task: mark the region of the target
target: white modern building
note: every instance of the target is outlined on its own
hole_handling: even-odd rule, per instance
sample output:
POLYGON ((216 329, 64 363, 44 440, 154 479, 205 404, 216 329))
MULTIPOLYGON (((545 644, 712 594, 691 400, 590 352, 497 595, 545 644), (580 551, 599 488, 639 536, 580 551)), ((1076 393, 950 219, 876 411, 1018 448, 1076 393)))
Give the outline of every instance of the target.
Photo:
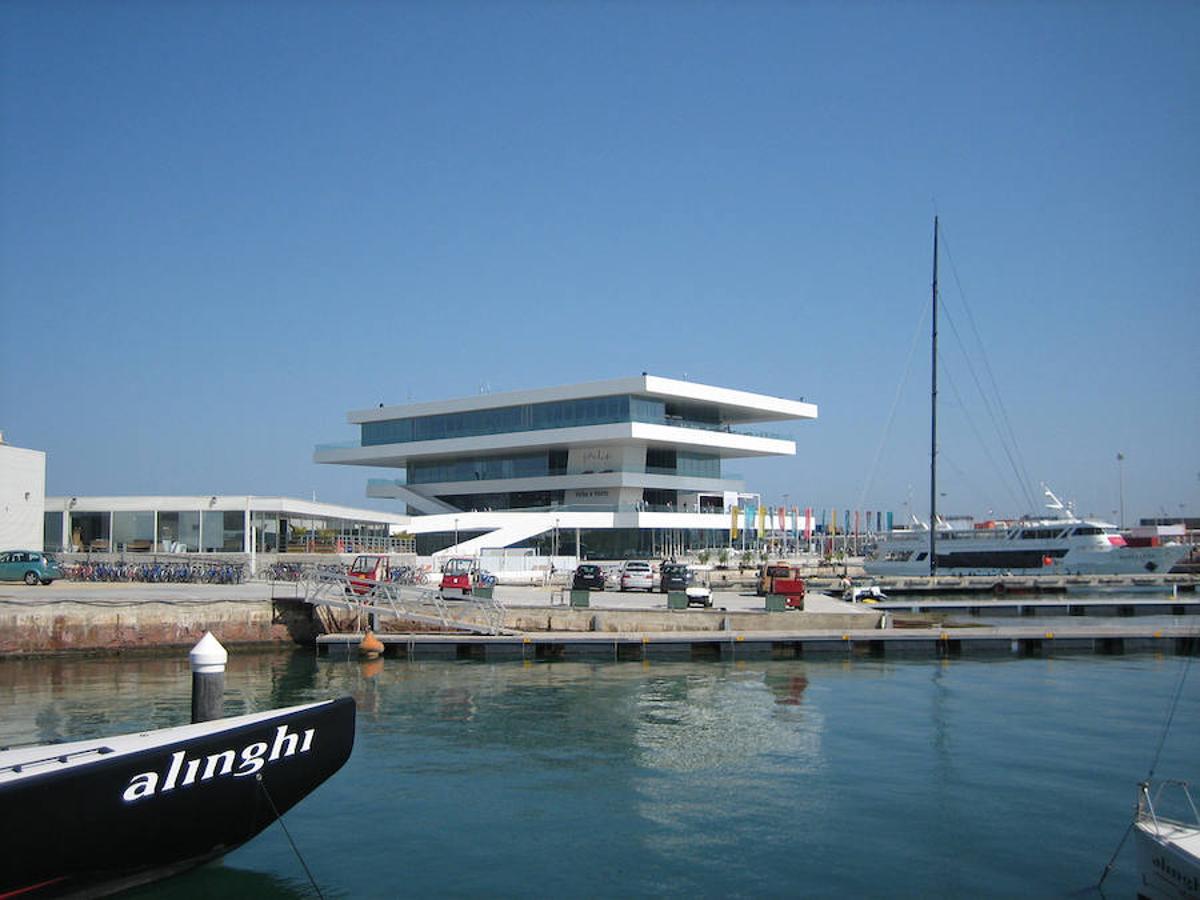
POLYGON ((418 551, 465 553, 512 546, 538 546, 550 553, 610 557, 656 554, 665 549, 726 545, 733 508, 759 505, 738 476, 724 470, 729 459, 795 455, 795 441, 751 429, 759 423, 816 419, 816 404, 644 374, 639 376, 581 384, 352 411, 346 418, 361 430, 359 439, 348 444, 317 446, 313 459, 319 463, 404 469, 403 477, 368 482, 368 496, 401 500, 413 517, 408 528, 417 538, 418 551))
POLYGON ((43 550, 43 516, 45 501, 45 484, 46 458, 44 452, 6 445, 0 433, 0 549, 43 550))
POLYGON ((203 495, 199 496, 80 496, 44 498, 44 519, 39 509, 38 531, 41 536, 44 522, 46 552, 131 553, 190 553, 395 552, 411 551, 412 543, 405 531, 409 516, 293 498, 237 495, 203 495))

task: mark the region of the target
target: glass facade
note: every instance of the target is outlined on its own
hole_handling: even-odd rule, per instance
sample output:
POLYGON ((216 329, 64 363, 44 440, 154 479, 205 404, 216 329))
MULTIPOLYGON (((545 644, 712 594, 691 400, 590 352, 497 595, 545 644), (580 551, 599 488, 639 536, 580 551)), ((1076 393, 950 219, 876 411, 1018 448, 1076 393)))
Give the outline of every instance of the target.
POLYGON ((565 474, 567 463, 567 453, 564 449, 511 455, 479 457, 464 457, 447 460, 411 461, 406 468, 407 484, 418 484, 531 477, 540 477, 565 474))
POLYGON ((361 443, 363 447, 389 444, 596 425, 624 422, 667 423, 667 409, 663 401, 628 395, 610 396, 559 401, 365 423, 362 427, 361 443))
POLYGON ((107 512, 72 512, 70 516, 70 544, 73 551, 107 552, 110 548, 109 537, 111 515, 107 512))
POLYGON ((152 550, 155 539, 154 526, 154 513, 147 511, 118 511, 113 513, 112 522, 112 537, 114 548, 119 551, 146 552, 152 550))
POLYGON ((43 539, 45 552, 57 552, 63 550, 62 525, 64 513, 47 511, 44 515, 43 539))
POLYGON ((653 474, 663 474, 709 478, 721 478, 721 463, 719 455, 678 450, 671 448, 661 448, 649 447, 646 456, 646 472, 653 474))
POLYGON ((158 533, 159 549, 164 552, 197 552, 200 548, 200 513, 197 509, 190 511, 161 511, 158 516, 158 533))
POLYGON ((565 492, 561 490, 546 490, 542 491, 510 492, 494 492, 465 495, 440 495, 438 499, 464 511, 487 511, 521 509, 533 510, 550 508, 563 505, 565 492))
POLYGON ((243 511, 204 511, 202 515, 201 532, 202 548, 203 552, 239 552, 243 550, 245 537, 244 516, 243 511))
MULTIPOLYGON (((171 554, 194 553, 247 553, 245 529, 246 510, 142 510, 45 512, 44 516, 45 548, 48 552, 152 553, 171 554), (68 541, 63 545, 63 515, 67 518, 68 541)), ((289 517, 285 512, 267 510, 250 513, 258 553, 313 552, 343 553, 360 552, 411 552, 412 541, 409 535, 393 535, 389 523, 332 517, 289 517)))

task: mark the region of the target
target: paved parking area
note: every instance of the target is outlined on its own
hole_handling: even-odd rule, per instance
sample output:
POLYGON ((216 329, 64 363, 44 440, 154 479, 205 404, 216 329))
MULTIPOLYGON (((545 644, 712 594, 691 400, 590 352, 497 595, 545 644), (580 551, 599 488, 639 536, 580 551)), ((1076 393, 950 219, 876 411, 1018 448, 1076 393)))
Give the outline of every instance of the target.
MULTIPOLYGON (((126 583, 79 583, 59 580, 50 585, 30 587, 20 583, 0 584, 0 604, 38 606, 61 603, 103 606, 152 602, 176 603, 233 602, 240 603, 269 602, 272 597, 289 597, 297 594, 297 585, 290 583, 253 581, 238 585, 126 583)), ((495 597, 508 607, 547 607, 568 602, 569 589, 563 587, 498 585, 495 589, 495 597)), ((658 592, 604 590, 590 592, 590 608, 644 610, 667 609, 667 594, 658 592)), ((764 609, 765 600, 749 591, 718 590, 713 592, 713 609, 739 612, 764 609)), ((821 593, 810 591, 806 596, 805 609, 814 612, 871 612, 821 593)))
MULTIPOLYGON (((604 590, 590 592, 589 608, 605 609, 667 609, 667 595, 663 593, 634 591, 625 592, 604 590)), ((570 591, 563 588, 506 586, 502 585, 495 589, 495 597, 507 606, 549 606, 556 602, 565 603, 570 591)), ((750 592, 714 591, 712 608, 738 612, 764 609, 766 601, 750 592)), ((804 609, 815 612, 870 613, 870 609, 854 606, 822 593, 807 592, 804 609)))

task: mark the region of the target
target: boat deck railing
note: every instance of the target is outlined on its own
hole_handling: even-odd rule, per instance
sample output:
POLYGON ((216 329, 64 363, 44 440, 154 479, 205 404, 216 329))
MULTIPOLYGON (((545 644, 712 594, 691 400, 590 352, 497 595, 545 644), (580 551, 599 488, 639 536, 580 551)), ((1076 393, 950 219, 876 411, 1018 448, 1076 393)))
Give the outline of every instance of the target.
POLYGON ((1152 824, 1156 833, 1162 831, 1162 825, 1192 829, 1200 827, 1200 812, 1191 793, 1189 782, 1175 779, 1158 781, 1152 793, 1150 782, 1139 783, 1138 820, 1152 824), (1177 809, 1183 811, 1190 810, 1191 820, 1165 815, 1157 810, 1164 805, 1164 791, 1171 805, 1172 813, 1177 809))
POLYGON ((63 765, 79 761, 86 758, 103 756, 114 752, 113 748, 105 746, 96 747, 27 760, 21 762, 0 766, 0 776, 11 774, 17 775, 25 773, 32 769, 45 766, 63 765))

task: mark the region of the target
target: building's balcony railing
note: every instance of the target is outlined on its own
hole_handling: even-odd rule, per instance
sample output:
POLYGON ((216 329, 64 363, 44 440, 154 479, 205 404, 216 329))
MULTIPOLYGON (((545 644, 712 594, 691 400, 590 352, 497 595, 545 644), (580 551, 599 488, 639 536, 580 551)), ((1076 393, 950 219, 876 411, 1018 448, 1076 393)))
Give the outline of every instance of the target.
POLYGON ((654 422, 645 422, 641 424, 656 424, 674 427, 703 430, 736 435, 789 441, 793 438, 781 434, 763 431, 744 429, 735 429, 728 425, 699 422, 676 417, 667 416, 662 421, 654 422))
MULTIPOLYGON (((604 424, 644 424, 683 428, 774 440, 789 441, 794 438, 787 435, 763 431, 744 429, 735 429, 728 425, 700 422, 679 418, 666 417, 657 421, 638 420, 633 422, 604 424)), ((357 440, 323 443, 315 445, 316 452, 349 449, 359 449, 392 446, 388 444, 363 444, 361 438, 357 440)), ((455 435, 430 440, 448 440, 482 436, 497 437, 505 434, 525 432, 500 432, 495 434, 479 435, 471 434, 455 435)), ((420 443, 423 441, 402 441, 401 443, 420 443)), ((574 427, 565 425, 560 427, 574 427)))
POLYGON ((729 516, 729 509, 690 509, 668 504, 662 505, 644 503, 624 504, 585 504, 578 503, 547 506, 525 507, 502 509, 475 509, 459 510, 463 514, 474 512, 483 513, 555 513, 581 512, 602 513, 633 512, 660 512, 693 515, 729 516))
POLYGON ((372 478, 368 480, 368 487, 388 487, 394 485, 418 488, 425 484, 443 484, 454 483, 469 484, 475 486, 481 491, 487 486, 495 482, 524 479, 565 478, 576 478, 587 475, 610 474, 616 473, 661 475, 692 480, 699 479, 710 481, 745 481, 741 473, 728 472, 715 475, 707 474, 682 473, 676 470, 648 466, 643 469, 631 467, 622 467, 573 473, 560 470, 556 470, 534 475, 514 475, 501 478, 462 478, 429 482, 409 482, 406 477, 387 479, 372 478))

